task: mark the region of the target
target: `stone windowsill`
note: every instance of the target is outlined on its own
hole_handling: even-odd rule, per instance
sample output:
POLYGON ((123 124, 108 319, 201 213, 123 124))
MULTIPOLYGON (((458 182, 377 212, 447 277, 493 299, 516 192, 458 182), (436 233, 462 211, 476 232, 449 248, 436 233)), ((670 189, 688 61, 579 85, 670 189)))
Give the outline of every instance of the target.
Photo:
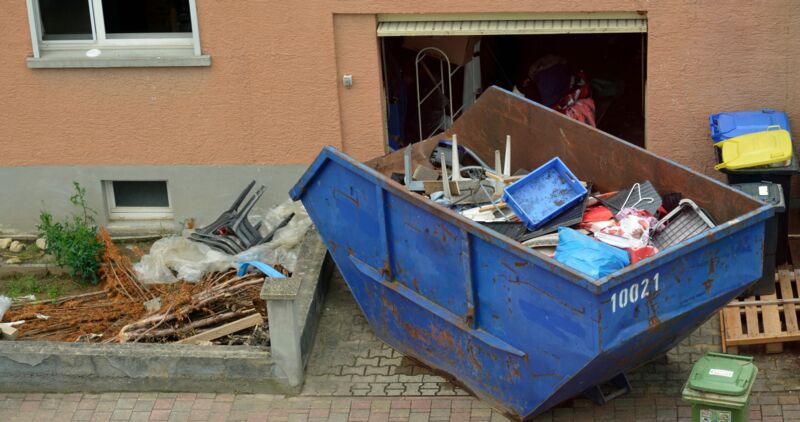
POLYGON ((199 67, 210 66, 211 60, 209 55, 196 56, 191 49, 103 49, 101 54, 97 57, 87 57, 85 50, 50 50, 42 51, 39 58, 33 57, 27 57, 27 67, 32 68, 101 68, 124 67, 199 67))

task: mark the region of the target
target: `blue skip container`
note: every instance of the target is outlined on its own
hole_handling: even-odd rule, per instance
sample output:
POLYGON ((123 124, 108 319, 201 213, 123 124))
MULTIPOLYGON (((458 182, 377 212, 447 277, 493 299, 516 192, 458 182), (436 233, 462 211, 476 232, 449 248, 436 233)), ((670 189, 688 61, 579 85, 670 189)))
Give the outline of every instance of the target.
MULTIPOLYGON (((597 387, 609 381, 624 392, 624 373, 666 353, 762 276, 766 218, 773 216, 774 208, 707 177, 507 91, 492 86, 453 125, 445 136, 458 133, 460 143, 484 158, 503 148, 507 137, 532 140, 515 146, 512 168, 537 168, 557 156, 582 180, 590 181, 601 191, 618 190, 649 179, 660 193, 681 192, 709 212, 719 225, 655 255, 596 280, 405 188, 390 175, 404 172, 404 152, 400 151, 362 163, 326 146, 289 194, 302 201, 375 335, 400 352, 456 379, 461 385, 513 419, 531 418, 570 398, 586 393, 600 402, 619 395, 597 387)), ((441 136, 412 145, 414 162, 428 161, 441 136)))
POLYGON ((529 230, 534 231, 547 222, 568 209, 583 199, 587 192, 586 189, 563 162, 560 158, 556 157, 504 189, 503 199, 514 212, 526 225, 529 230))
POLYGON ((711 137, 715 143, 738 136, 756 132, 766 131, 777 126, 792 133, 788 118, 785 112, 767 108, 759 110, 751 111, 726 112, 709 115, 711 137))

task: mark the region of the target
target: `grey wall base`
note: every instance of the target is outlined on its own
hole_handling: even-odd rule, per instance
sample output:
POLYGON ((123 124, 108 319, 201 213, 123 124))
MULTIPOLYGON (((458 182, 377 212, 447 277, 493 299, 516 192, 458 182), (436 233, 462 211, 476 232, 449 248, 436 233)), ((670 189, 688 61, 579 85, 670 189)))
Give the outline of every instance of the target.
POLYGON ((189 345, 125 344, 89 344, 46 342, 0 341, 0 392, 95 392, 118 391, 169 391, 267 393, 292 393, 298 391, 278 375, 269 352, 249 347, 214 347, 189 345))
POLYGON ((85 190, 89 206, 98 212, 97 222, 107 227, 113 236, 131 236, 180 232, 185 220, 193 218, 198 226, 208 224, 226 210, 241 191, 252 180, 267 187, 263 196, 251 213, 255 217, 262 215, 273 206, 288 199, 288 191, 306 169, 307 165, 275 165, 199 166, 176 165, 172 166, 44 166, 0 167, 0 227, 0 237, 25 237, 36 234, 40 211, 46 210, 61 218, 75 211, 70 205, 69 198, 74 192, 72 181, 79 182, 85 190), (102 180, 134 181, 138 180, 167 181, 174 217, 166 220, 110 220, 102 180))

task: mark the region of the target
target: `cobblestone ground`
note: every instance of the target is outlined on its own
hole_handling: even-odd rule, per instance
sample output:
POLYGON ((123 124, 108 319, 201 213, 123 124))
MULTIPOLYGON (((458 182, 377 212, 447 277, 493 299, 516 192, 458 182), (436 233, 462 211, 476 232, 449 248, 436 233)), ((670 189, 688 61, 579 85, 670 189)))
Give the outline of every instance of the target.
MULTIPOLYGON (((302 393, 295 398, 275 395, 158 393, 54 394, 0 394, 0 422, 11 421, 307 421, 492 421, 506 420, 502 415, 412 360, 401 355, 375 338, 343 281, 337 275, 332 283, 302 393)), ((601 407, 583 398, 571 400, 538 417, 536 421, 690 421, 690 407, 680 400, 680 390, 694 362, 707 351, 720 351, 719 321, 714 317, 665 356, 629 374, 634 392, 601 407)), ((800 421, 800 348, 790 344, 782 354, 770 355, 762 353, 759 348, 739 349, 739 353, 753 355, 760 371, 752 395, 750 421, 800 421)))

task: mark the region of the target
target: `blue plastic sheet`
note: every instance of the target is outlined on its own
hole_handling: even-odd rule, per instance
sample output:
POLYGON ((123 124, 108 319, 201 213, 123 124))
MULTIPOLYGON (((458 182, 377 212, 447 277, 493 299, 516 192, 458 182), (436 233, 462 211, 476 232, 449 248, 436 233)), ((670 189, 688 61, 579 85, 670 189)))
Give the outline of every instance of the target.
POLYGON ((555 256, 556 260, 576 270, 595 278, 601 278, 629 265, 629 256, 627 251, 603 243, 576 231, 562 226, 558 231, 559 239, 555 256))
POLYGON ((249 266, 253 266, 269 277, 276 278, 286 278, 285 276, 274 268, 262 262, 258 261, 249 261, 240 263, 239 269, 236 276, 243 277, 247 272, 249 266))

